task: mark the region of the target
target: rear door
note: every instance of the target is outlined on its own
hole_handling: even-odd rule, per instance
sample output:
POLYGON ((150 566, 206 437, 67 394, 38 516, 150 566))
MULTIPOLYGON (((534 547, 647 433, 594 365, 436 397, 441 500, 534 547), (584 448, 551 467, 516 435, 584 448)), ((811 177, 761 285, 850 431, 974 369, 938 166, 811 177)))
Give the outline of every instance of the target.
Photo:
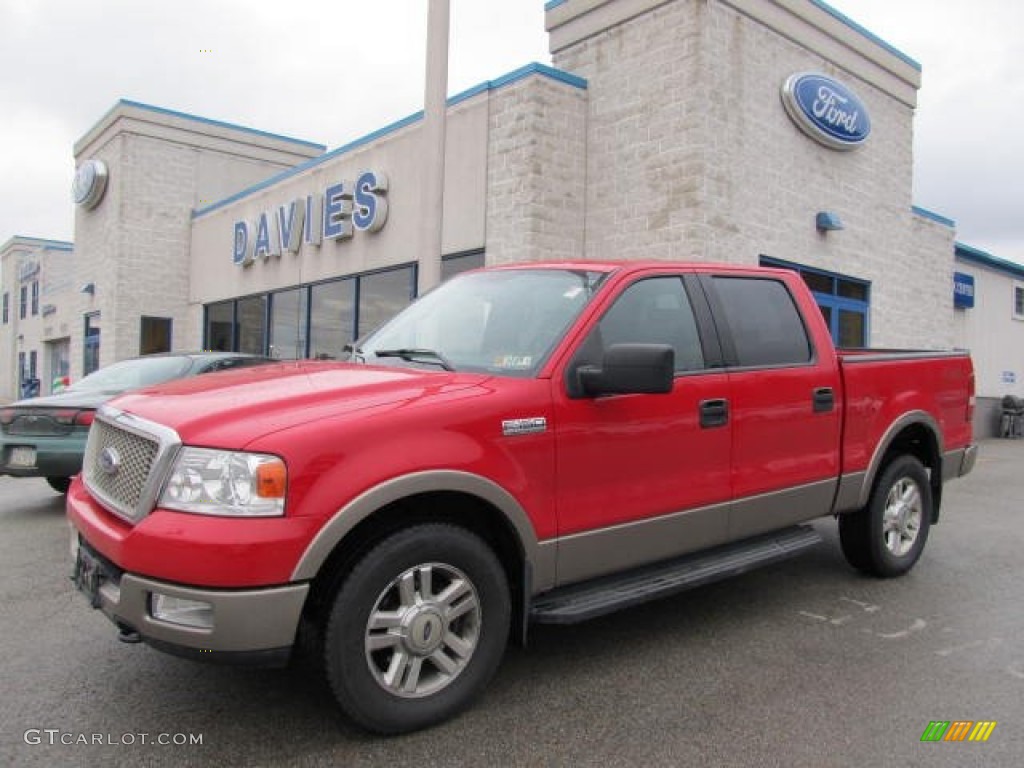
POLYGON ((820 317, 804 318, 793 293, 794 287, 780 274, 735 271, 701 276, 716 320, 729 377, 730 405, 732 417, 732 473, 733 505, 730 516, 730 538, 743 537, 823 515, 830 511, 839 473, 842 389, 835 353, 820 317))

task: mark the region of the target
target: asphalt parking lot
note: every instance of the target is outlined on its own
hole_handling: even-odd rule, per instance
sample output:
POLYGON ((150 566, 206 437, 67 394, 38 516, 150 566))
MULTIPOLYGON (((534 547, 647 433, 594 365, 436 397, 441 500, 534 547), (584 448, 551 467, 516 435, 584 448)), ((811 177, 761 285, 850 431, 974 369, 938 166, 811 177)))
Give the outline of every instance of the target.
POLYGON ((826 541, 796 560, 576 627, 535 629, 529 650, 511 649, 496 679, 477 706, 453 722, 410 736, 382 740, 359 732, 335 712, 328 690, 310 669, 254 670, 202 665, 118 642, 110 622, 87 606, 68 580, 68 531, 61 500, 40 480, 0 479, 0 764, 22 766, 105 765, 570 766, 1021 766, 1024 757, 1024 441, 986 441, 972 476, 947 486, 942 519, 915 571, 900 580, 880 581, 861 576, 845 566, 831 520, 817 524, 826 541), (920 742, 931 721, 996 721, 987 743, 920 742))

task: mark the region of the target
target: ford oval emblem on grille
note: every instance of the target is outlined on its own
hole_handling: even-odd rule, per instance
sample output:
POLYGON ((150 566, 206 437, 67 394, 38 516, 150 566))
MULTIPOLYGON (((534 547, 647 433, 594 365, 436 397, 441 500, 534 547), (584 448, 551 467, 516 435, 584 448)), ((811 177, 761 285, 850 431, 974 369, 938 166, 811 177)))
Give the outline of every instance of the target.
POLYGON ((121 464, 121 458, 117 450, 112 446, 108 446, 103 449, 99 455, 98 460, 99 467, 105 475, 114 476, 119 471, 121 464))

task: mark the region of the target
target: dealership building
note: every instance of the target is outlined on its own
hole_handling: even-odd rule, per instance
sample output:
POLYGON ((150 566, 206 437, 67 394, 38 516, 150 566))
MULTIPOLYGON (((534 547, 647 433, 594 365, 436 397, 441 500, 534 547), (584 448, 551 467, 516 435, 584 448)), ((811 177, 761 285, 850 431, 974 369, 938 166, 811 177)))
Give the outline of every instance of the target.
MULTIPOLYGON (((922 68, 910 58, 818 0, 554 0, 545 6, 553 66, 532 64, 448 99, 444 169, 441 278, 484 265, 551 259, 672 259, 786 266, 800 271, 812 290, 837 342, 845 346, 968 347, 975 354, 979 392, 991 404, 1004 394, 1024 395, 1024 268, 956 242, 954 222, 912 205, 912 134, 922 68)), ((120 101, 75 143, 75 244, 15 237, 2 246, 3 323, 0 327, 0 398, 17 397, 23 379, 38 378, 45 394, 62 375, 74 380, 98 366, 141 353, 188 348, 231 349, 288 358, 337 358, 346 344, 382 323, 416 296, 423 249, 425 124, 419 113, 336 148, 133 102, 120 101)))

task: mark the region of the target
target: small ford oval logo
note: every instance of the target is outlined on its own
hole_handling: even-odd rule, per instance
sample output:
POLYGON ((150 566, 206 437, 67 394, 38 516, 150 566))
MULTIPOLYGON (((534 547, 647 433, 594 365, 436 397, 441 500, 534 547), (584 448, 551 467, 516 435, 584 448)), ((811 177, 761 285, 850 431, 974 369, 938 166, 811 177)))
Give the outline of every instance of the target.
POLYGON ((871 130, 871 121, 865 105, 849 87, 827 76, 815 73, 796 73, 787 79, 782 88, 782 100, 787 112, 796 125, 813 139, 832 149, 847 150, 861 146, 867 139, 871 130))
POLYGON ((99 467, 104 474, 112 476, 118 472, 121 465, 121 458, 117 450, 112 446, 108 446, 101 451, 98 458, 99 467))

